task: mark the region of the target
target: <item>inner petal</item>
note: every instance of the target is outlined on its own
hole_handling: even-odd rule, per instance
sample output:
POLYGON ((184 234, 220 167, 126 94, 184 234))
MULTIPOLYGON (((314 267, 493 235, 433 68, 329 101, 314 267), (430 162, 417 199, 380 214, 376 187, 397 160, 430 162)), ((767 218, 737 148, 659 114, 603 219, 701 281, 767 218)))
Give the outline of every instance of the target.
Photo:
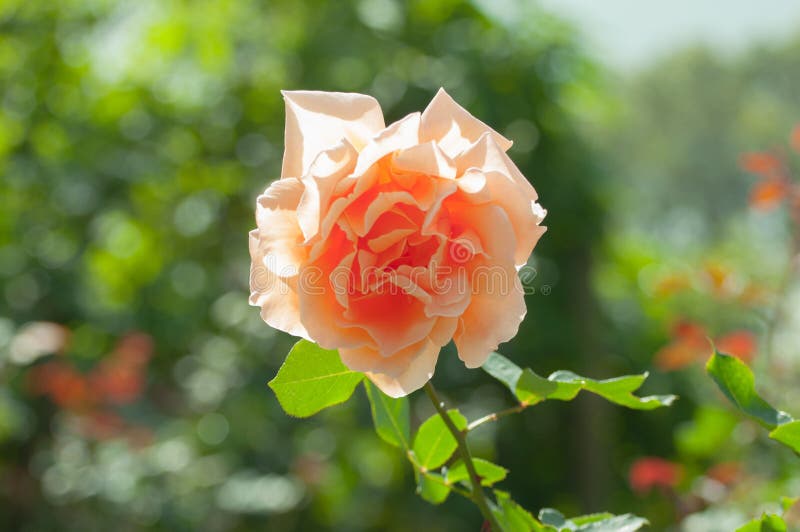
POLYGON ((433 320, 427 319, 424 312, 425 304, 416 297, 408 294, 394 283, 383 283, 376 292, 364 297, 351 299, 343 315, 346 322, 355 323, 368 332, 375 342, 381 355, 388 356, 423 339, 433 328, 433 320))

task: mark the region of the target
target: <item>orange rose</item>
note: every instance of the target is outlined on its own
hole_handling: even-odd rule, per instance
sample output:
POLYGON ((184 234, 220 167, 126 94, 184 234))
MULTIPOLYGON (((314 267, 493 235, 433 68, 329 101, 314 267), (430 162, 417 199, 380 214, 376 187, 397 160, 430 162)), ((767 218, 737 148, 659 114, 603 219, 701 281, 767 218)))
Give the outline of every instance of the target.
POLYGON ((461 108, 444 90, 440 90, 423 113, 413 113, 386 128, 378 101, 367 95, 302 91, 286 92, 286 142, 281 179, 273 182, 257 200, 257 229, 250 232, 251 274, 251 304, 260 307, 262 318, 271 326, 339 351, 343 363, 353 370, 363 372, 389 396, 400 397, 420 388, 432 377, 441 347, 454 339, 460 359, 470 368, 479 367, 497 346, 515 335, 526 310, 517 270, 524 265, 545 228, 540 224, 545 214, 532 187, 505 153, 512 143, 461 108))

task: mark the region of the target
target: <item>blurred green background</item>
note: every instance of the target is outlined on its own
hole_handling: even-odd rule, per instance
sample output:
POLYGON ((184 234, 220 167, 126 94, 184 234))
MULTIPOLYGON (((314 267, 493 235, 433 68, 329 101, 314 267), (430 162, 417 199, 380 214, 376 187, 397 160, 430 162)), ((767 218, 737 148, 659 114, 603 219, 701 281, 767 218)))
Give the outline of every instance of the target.
MULTIPOLYGON (((700 46, 664 55, 637 69, 621 72, 607 65, 573 25, 533 4, 455 0, 231 1, 3 0, 0 8, 0 530, 478 530, 479 514, 468 502, 452 498, 437 508, 416 497, 412 475, 402 456, 374 436, 363 390, 346 404, 303 421, 286 417, 267 386, 294 340, 267 327, 248 304, 248 242, 256 196, 279 174, 283 131, 282 88, 372 93, 381 103, 388 122, 423 108, 441 85, 465 107, 515 141, 510 154, 538 190, 550 228, 530 260, 537 272, 521 332, 500 351, 541 374, 562 368, 598 378, 651 370, 645 393, 678 393, 683 398, 671 408, 648 412, 624 411, 588 396, 569 403, 548 403, 481 429, 470 437, 475 452, 512 470, 502 487, 530 510, 552 505, 567 514, 592 511, 633 512, 651 519, 654 530, 729 531, 786 495, 800 495, 800 468, 791 455, 730 411, 694 359, 676 363, 675 346, 688 326, 702 326, 714 339, 737 334, 732 341, 759 371, 765 394, 772 402, 800 415, 800 295, 794 282, 784 283, 792 227, 784 208, 765 212, 748 208, 748 193, 756 179, 739 168, 741 153, 767 148, 789 155, 787 136, 800 116, 800 37, 727 55, 700 46), (642 457, 658 457, 673 475, 662 474, 642 457), (771 317, 779 299, 785 310, 777 324, 771 317)), ((467 371, 447 346, 434 376, 438 389, 471 419, 511 404, 503 389, 480 371, 467 371)), ((433 412, 426 397, 411 397, 417 422, 433 412)))

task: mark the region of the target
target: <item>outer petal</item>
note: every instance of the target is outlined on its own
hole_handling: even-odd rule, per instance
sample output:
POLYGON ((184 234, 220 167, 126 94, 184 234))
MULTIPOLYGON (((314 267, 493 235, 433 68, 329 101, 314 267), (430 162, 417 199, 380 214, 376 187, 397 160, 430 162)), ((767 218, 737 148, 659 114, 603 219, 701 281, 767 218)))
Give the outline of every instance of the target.
POLYGON ((531 252, 546 228, 540 225, 547 213, 536 201, 538 197, 535 190, 510 159, 499 147, 491 136, 486 134, 455 160, 460 172, 464 172, 464 176, 459 179, 459 188, 469 200, 479 203, 489 201, 502 207, 510 218, 516 239, 516 247, 514 255, 515 264, 519 267, 525 264, 531 252), (482 173, 483 180, 476 177, 477 172, 482 173))
POLYGON ((322 152, 313 162, 308 173, 301 179, 306 187, 297 210, 299 222, 307 242, 319 233, 321 221, 326 215, 329 209, 335 187, 352 172, 358 154, 355 148, 345 139, 334 148, 322 152))
POLYGON ((323 151, 332 147, 345 137, 357 150, 364 146, 370 138, 385 127, 381 109, 377 100, 369 96, 353 93, 320 92, 314 91, 282 91, 286 104, 285 149, 281 177, 300 177, 306 174, 312 162, 323 151))
POLYGON ((466 172, 470 169, 476 168, 484 172, 495 171, 502 173, 519 188, 520 193, 534 201, 538 199, 536 191, 505 152, 494 136, 489 134, 482 135, 462 153, 454 159, 459 175, 466 172))
POLYGON ((387 127, 373 138, 360 151, 359 159, 354 174, 360 175, 385 156, 395 151, 412 147, 419 144, 420 112, 410 114, 387 127))
POLYGON ((435 141, 450 157, 454 157, 480 138, 484 133, 489 133, 504 151, 509 149, 513 143, 473 116, 450 97, 444 89, 440 89, 422 115, 420 130, 420 142, 435 141))
POLYGON ((438 358, 440 347, 428 338, 413 347, 413 357, 404 364, 401 372, 395 375, 370 371, 366 372, 367 377, 386 394, 395 398, 405 396, 419 389, 432 378, 438 358))
POLYGON ((515 336, 526 312, 522 286, 514 268, 509 268, 505 274, 509 280, 507 290, 500 289, 494 281, 487 287, 479 287, 473 292, 471 304, 459 320, 459 325, 454 337, 459 357, 468 368, 476 368, 484 363, 492 351, 496 350, 499 344, 509 340, 515 336))
POLYGON ((302 246, 303 236, 298 222, 297 209, 304 187, 298 179, 275 180, 257 200, 256 220, 257 224, 258 254, 252 256, 254 261, 281 277, 297 276, 300 264, 307 255, 306 249, 302 246))
POLYGON ((308 333, 301 323, 299 305, 297 277, 281 278, 269 269, 263 266, 263 256, 259 246, 258 229, 250 231, 250 251, 253 258, 250 274, 250 305, 261 307, 261 317, 269 325, 292 335, 302 337, 310 340, 308 333))
POLYGON ((393 160, 393 168, 398 171, 417 173, 428 175, 439 176, 452 179, 456 178, 456 169, 453 162, 438 146, 435 142, 427 142, 399 151, 395 156, 393 160))

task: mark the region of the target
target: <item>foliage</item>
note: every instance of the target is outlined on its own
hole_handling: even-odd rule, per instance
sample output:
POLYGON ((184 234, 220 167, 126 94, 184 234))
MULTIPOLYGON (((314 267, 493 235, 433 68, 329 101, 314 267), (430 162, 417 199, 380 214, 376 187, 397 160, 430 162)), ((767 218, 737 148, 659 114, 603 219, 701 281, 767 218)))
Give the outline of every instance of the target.
POLYGON ((794 420, 788 413, 776 410, 760 397, 755 390, 755 381, 752 371, 737 358, 717 352, 712 355, 707 364, 707 370, 722 391, 737 408, 763 425, 772 432, 768 433, 771 438, 784 444, 800 455, 800 420, 794 420))
MULTIPOLYGON (((495 500, 486 500, 483 488, 505 480, 508 470, 485 459, 473 458, 467 450, 466 435, 486 421, 499 419, 496 413, 471 424, 457 409, 444 410, 431 384, 426 384, 426 390, 438 412, 410 431, 408 397, 389 398, 362 375, 348 370, 342 365, 337 352, 323 349, 310 341, 300 340, 289 353, 277 376, 270 384, 284 410, 291 415, 307 416, 348 399, 359 382, 364 381, 376 433, 384 441, 405 451, 417 480, 417 493, 425 500, 436 505, 444 503, 452 491, 472 500, 495 521, 489 527, 500 532, 551 531, 571 530, 580 531, 635 531, 647 524, 647 520, 628 514, 617 516, 606 513, 583 516, 568 520, 560 513, 551 509, 541 510, 538 520, 511 499, 506 492, 494 490, 495 500)), ((549 398, 569 401, 575 398, 581 389, 587 389, 612 402, 635 409, 650 409, 671 404, 675 396, 634 397, 631 393, 642 385, 647 375, 623 377, 601 381, 584 378, 565 371, 556 372, 548 379, 543 379, 528 369, 523 370, 498 353, 493 353, 483 367, 486 372, 511 389, 525 409, 549 398)), ((522 407, 505 413, 522 412, 522 407)))

